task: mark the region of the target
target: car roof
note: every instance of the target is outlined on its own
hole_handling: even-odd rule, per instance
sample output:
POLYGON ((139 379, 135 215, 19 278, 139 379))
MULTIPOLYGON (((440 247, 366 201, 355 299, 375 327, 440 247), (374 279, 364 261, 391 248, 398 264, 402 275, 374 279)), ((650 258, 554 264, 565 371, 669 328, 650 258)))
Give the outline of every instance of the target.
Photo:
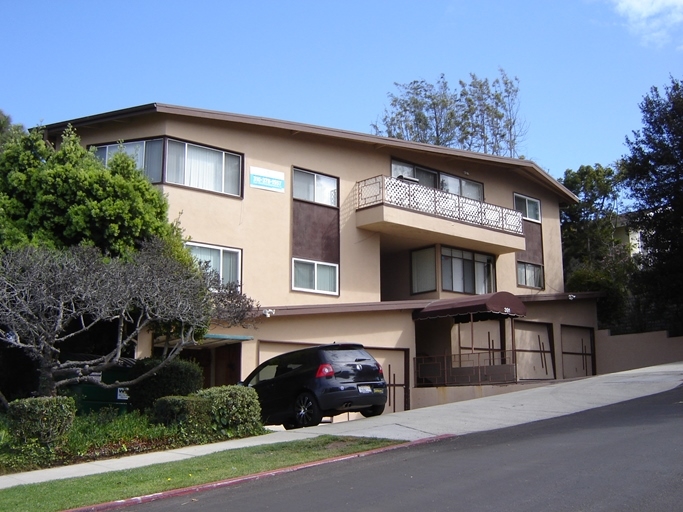
POLYGON ((335 344, 318 345, 304 348, 280 354, 272 357, 263 362, 267 362, 277 358, 300 353, 313 352, 336 350, 353 350, 366 349, 362 344, 354 343, 339 343, 341 344, 333 343, 335 344))

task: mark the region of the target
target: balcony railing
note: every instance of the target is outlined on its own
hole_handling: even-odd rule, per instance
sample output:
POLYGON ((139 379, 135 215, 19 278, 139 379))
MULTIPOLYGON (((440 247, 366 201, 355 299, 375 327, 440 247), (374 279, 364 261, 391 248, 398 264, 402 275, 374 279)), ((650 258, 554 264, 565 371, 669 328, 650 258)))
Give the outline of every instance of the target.
POLYGON ((358 209, 364 208, 380 204, 385 204, 453 220, 495 229, 516 234, 523 234, 523 225, 521 212, 471 199, 414 183, 407 182, 403 180, 386 176, 377 176, 357 183, 358 197, 358 209))
POLYGON ((473 354, 434 356, 419 356, 414 359, 415 367, 415 383, 417 387, 455 386, 462 385, 492 384, 511 383, 516 382, 516 367, 512 362, 512 353, 503 351, 471 353, 473 354))

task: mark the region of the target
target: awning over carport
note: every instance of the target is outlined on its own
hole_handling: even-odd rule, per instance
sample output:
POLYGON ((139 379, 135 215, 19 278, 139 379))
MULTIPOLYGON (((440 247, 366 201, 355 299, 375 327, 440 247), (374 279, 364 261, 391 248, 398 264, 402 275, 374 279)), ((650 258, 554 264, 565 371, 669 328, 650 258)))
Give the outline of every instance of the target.
POLYGON ((421 310, 414 312, 413 317, 416 320, 451 317, 467 316, 466 322, 471 318, 475 320, 481 320, 495 318, 500 316, 513 317, 526 316, 526 308, 523 302, 514 295, 508 292, 497 292, 455 299, 443 299, 434 301, 421 310))
MULTIPOLYGON (((186 347, 188 350, 197 349, 213 348, 229 344, 239 343, 246 341, 253 340, 253 336, 220 334, 209 333, 204 335, 199 344, 186 347)), ((156 340, 155 346, 159 347, 164 345, 164 340, 156 340)), ((178 340, 172 340, 171 343, 174 343, 178 340)))
POLYGON ((205 335, 199 346, 201 348, 207 348, 216 347, 228 344, 240 343, 240 342, 252 340, 254 336, 235 335, 219 334, 215 334, 211 333, 205 335))

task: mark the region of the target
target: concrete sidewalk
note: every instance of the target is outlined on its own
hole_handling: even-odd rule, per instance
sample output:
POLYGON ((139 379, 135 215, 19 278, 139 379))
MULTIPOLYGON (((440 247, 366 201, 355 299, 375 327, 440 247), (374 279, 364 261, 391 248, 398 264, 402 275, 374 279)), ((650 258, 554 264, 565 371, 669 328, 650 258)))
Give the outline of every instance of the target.
POLYGON ((683 384, 683 362, 652 367, 570 381, 554 381, 545 386, 484 398, 419 409, 355 421, 326 424, 310 428, 286 431, 277 431, 266 435, 225 442, 143 454, 10 475, 0 476, 0 489, 21 485, 127 469, 180 460, 225 450, 310 438, 324 434, 386 438, 410 441, 417 441, 444 435, 459 435, 497 429, 561 416, 667 391, 683 384))

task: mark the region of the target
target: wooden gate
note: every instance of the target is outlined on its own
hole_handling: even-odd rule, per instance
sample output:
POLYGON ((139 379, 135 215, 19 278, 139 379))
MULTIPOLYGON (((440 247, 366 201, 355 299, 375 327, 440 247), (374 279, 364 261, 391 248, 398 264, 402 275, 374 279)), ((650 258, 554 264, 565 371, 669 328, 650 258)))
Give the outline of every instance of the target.
POLYGON ((593 329, 584 327, 561 326, 562 359, 563 379, 587 376, 595 375, 594 345, 593 329))
POLYGON ((550 324, 520 321, 516 320, 514 324, 515 334, 515 350, 518 380, 555 380, 555 368, 550 324))

